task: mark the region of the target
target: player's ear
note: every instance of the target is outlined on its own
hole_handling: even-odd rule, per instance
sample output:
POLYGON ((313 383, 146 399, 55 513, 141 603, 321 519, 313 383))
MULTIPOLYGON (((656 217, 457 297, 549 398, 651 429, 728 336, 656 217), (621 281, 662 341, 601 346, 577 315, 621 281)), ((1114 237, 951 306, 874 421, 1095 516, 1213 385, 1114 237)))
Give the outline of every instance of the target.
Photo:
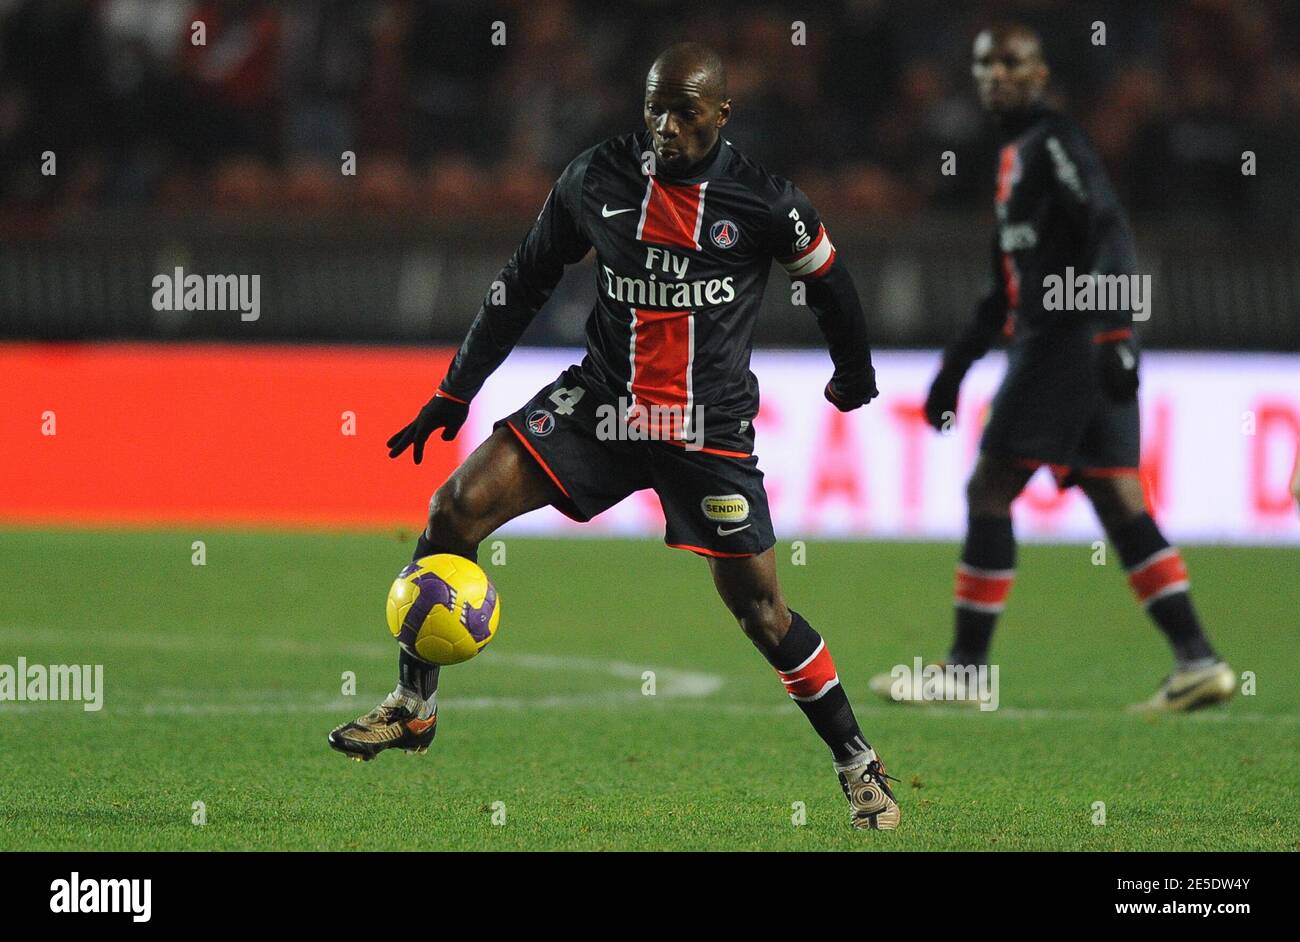
POLYGON ((728 98, 719 104, 719 114, 715 126, 719 128, 723 127, 729 120, 731 112, 732 101, 728 98))

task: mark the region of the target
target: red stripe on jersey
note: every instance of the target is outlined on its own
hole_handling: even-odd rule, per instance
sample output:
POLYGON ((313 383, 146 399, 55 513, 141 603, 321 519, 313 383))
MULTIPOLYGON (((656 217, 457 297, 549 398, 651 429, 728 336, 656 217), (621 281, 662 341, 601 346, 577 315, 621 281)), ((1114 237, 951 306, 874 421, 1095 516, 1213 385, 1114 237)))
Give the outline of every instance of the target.
POLYGON ((693 323, 690 311, 664 311, 633 308, 630 391, 636 405, 674 407, 676 414, 661 415, 658 423, 651 422, 662 437, 674 438, 683 436, 682 422, 688 420, 691 403, 691 370, 693 355, 693 323))
POLYGON ((997 172, 997 188, 995 198, 997 203, 1002 204, 1006 203, 1010 198, 1013 186, 1019 179, 1018 147, 1014 144, 1008 144, 1001 149, 999 157, 999 164, 997 172))
MULTIPOLYGON (((997 176, 997 189, 995 199, 998 205, 1004 205, 1009 201, 1014 185, 1020 178, 1021 170, 1017 144, 1007 144, 1000 152, 997 176)), ((1002 270, 1006 285, 1006 297, 1008 309, 1012 311, 1018 310, 1020 298, 1020 279, 1011 253, 1002 253, 1001 260, 1002 270)), ((1004 335, 1011 336, 1014 329, 1010 317, 1004 327, 1004 335)))
MULTIPOLYGON (((1013 256, 1009 253, 1002 253, 1001 261, 1006 288, 1006 297, 1008 309, 1014 311, 1018 309, 1020 298, 1020 280, 1013 256)), ((1012 331, 1007 331, 1004 326, 1004 333, 1009 336, 1012 331)))
POLYGON ((1184 562, 1179 552, 1172 547, 1154 554, 1151 558, 1134 569, 1129 575, 1129 582, 1138 598, 1144 604, 1171 592, 1188 588, 1188 573, 1184 562))
POLYGON ((641 241, 696 250, 700 249, 699 236, 703 213, 704 193, 707 183, 684 185, 660 182, 654 177, 648 177, 647 191, 637 232, 637 238, 641 241))
POLYGON ((817 700, 838 681, 836 669, 828 649, 823 641, 810 659, 795 670, 788 672, 778 670, 778 675, 792 699, 803 701, 817 700))
POLYGON ((1005 604, 1014 580, 1014 575, 1000 572, 981 571, 959 563, 956 572, 954 596, 957 604, 964 604, 984 610, 1000 610, 1005 604))

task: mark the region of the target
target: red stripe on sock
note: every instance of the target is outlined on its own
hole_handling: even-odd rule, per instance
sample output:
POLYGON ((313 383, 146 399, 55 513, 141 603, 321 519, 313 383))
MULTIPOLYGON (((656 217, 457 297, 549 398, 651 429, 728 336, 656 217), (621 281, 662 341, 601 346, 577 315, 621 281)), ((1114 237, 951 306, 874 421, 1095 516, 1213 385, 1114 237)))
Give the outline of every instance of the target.
POLYGON ((1155 558, 1138 567, 1129 574, 1129 581, 1139 600, 1144 603, 1163 591, 1169 588, 1188 581, 1188 572, 1180 553, 1175 550, 1167 555, 1157 554, 1155 558))
POLYGON ((788 672, 777 670, 778 674, 787 691, 793 699, 802 700, 816 699, 838 680, 837 671, 828 649, 822 641, 816 654, 805 664, 793 671, 788 672))
POLYGON ((1014 575, 1000 576, 993 576, 982 574, 960 563, 956 570, 954 595, 957 603, 966 602, 981 606, 1004 606, 1014 581, 1014 575))

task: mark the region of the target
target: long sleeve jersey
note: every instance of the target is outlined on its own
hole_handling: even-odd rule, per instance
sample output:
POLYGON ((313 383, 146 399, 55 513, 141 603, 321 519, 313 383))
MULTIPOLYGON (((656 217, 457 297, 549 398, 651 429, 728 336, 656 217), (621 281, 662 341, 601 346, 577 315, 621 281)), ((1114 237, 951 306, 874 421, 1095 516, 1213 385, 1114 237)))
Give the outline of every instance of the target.
POLYGON ((753 330, 773 258, 780 262, 791 278, 806 281, 806 300, 826 338, 837 376, 849 377, 871 368, 865 318, 854 286, 820 218, 803 193, 786 180, 766 171, 722 139, 689 178, 654 175, 648 131, 612 138, 580 154, 562 173, 533 225, 487 295, 441 386, 445 392, 468 402, 506 357, 559 280, 565 268, 595 249, 595 303, 587 321, 585 371, 610 399, 704 411, 705 422, 752 418, 758 407, 758 384, 749 368, 753 330))
POLYGON ((977 305, 974 318, 947 350, 944 359, 969 363, 983 355, 1001 332, 1023 341, 1086 319, 1099 330, 1131 325, 1133 305, 1097 310, 1069 310, 1043 302, 1051 296, 1044 282, 1050 276, 1136 274, 1136 256, 1130 228, 1100 160, 1084 132, 1068 116, 1042 107, 1008 117, 1003 124, 1004 142, 999 153, 995 199, 996 225, 992 248, 993 288, 977 305))

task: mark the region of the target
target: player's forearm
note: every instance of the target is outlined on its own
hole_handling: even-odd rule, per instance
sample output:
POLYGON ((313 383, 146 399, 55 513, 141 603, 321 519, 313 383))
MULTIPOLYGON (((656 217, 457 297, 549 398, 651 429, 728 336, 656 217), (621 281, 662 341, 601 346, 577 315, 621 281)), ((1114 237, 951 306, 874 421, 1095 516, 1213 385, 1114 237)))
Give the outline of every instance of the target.
POLYGON ((822 277, 807 280, 807 301, 825 338, 837 374, 845 376, 866 371, 872 367, 865 315, 853 280, 844 264, 834 264, 822 277))
POLYGON ((1128 282, 1128 290, 1122 294, 1127 297, 1127 304, 1103 306, 1092 312, 1092 318, 1098 330, 1105 331, 1131 326, 1137 311, 1142 310, 1149 312, 1151 299, 1142 293, 1145 281, 1136 277, 1137 261, 1132 236, 1118 206, 1108 205, 1097 209, 1090 217, 1086 252, 1088 260, 1086 271, 1102 276, 1120 276, 1128 282))
POLYGON ((999 285, 980 301, 972 318, 954 340, 950 342, 944 350, 943 361, 945 365, 963 372, 974 362, 986 354, 1001 332, 1006 320, 1006 306, 1002 289, 999 285))
POLYGON ((475 396, 489 376, 504 362, 540 308, 549 297, 563 270, 521 272, 518 254, 507 265, 493 283, 453 361, 440 388, 467 402, 475 396))

